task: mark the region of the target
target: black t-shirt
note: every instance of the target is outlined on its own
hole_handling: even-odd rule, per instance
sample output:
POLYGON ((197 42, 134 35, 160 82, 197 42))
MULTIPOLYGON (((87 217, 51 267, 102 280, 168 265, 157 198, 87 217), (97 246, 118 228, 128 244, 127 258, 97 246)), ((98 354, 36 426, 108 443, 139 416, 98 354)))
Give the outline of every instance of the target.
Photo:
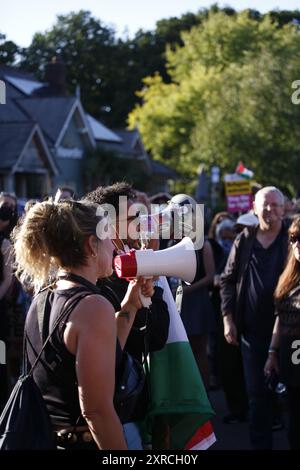
POLYGON ((259 241, 255 239, 247 271, 246 279, 244 303, 243 330, 242 331, 243 335, 251 344, 257 340, 264 341, 268 344, 271 338, 274 322, 274 304, 273 297, 274 291, 283 268, 283 259, 281 251, 281 238, 282 234, 281 231, 274 241, 268 248, 264 248, 259 241))
MULTIPOLYGON (((75 356, 68 351, 63 339, 64 331, 68 317, 74 310, 70 310, 67 316, 63 318, 60 322, 34 371, 34 379, 42 394, 46 404, 51 420, 52 424, 55 429, 62 429, 70 426, 87 424, 82 417, 79 402, 75 360, 75 356)), ((62 290, 57 289, 50 294, 47 301, 43 321, 43 333, 41 338, 40 326, 38 318, 41 307, 40 301, 42 293, 38 294, 34 299, 27 315, 25 328, 26 336, 26 349, 29 365, 33 364, 38 353, 41 351, 43 343, 47 337, 55 322, 61 314, 67 301, 82 293, 83 297, 90 294, 85 287, 77 286, 68 289, 62 290)), ((122 353, 119 342, 117 340, 116 351, 116 369, 121 363, 122 353)))
POLYGON ((299 361, 300 355, 299 351, 300 345, 300 285, 298 285, 287 294, 282 300, 277 302, 275 314, 279 316, 280 328, 280 373, 282 381, 287 385, 300 387, 300 365, 299 361))

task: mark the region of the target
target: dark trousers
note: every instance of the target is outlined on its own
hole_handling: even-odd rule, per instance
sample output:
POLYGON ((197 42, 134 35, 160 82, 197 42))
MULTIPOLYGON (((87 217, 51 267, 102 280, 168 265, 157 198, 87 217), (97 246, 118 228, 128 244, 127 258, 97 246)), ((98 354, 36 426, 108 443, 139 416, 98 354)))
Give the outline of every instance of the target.
POLYGON ((241 342, 241 347, 247 393, 249 402, 249 423, 250 439, 253 449, 260 450, 272 450, 272 401, 271 392, 268 391, 265 384, 264 366, 266 362, 268 354, 268 345, 257 341, 252 341, 250 345, 242 337, 241 342))
POLYGON ((288 436, 291 450, 300 450, 300 387, 287 387, 288 396, 289 418, 289 431, 288 436))
POLYGON ((230 414, 234 415, 242 419, 246 417, 248 410, 248 400, 246 391, 241 352, 240 348, 227 343, 226 339, 224 338, 223 327, 222 328, 222 333, 220 336, 220 352, 219 356, 220 360, 220 376, 227 404, 230 414))
POLYGON ((207 345, 208 335, 202 334, 204 335, 194 335, 188 336, 189 341, 192 350, 199 370, 206 390, 208 390, 209 386, 209 367, 207 351, 207 345))

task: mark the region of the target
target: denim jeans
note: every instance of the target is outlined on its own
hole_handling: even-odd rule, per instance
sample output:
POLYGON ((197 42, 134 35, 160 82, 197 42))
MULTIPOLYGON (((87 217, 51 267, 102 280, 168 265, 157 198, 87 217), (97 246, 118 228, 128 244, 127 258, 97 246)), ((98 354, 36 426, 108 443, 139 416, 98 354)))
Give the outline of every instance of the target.
POLYGON ((128 447, 128 450, 143 450, 142 442, 140 433, 137 424, 133 422, 128 422, 130 423, 123 424, 123 429, 125 437, 126 442, 128 447))
POLYGON ((272 398, 271 394, 266 388, 265 383, 264 366, 266 362, 268 354, 268 343, 259 341, 254 339, 250 343, 241 337, 241 348, 244 370, 246 386, 249 402, 249 421, 250 441, 253 449, 260 450, 272 450, 272 398))

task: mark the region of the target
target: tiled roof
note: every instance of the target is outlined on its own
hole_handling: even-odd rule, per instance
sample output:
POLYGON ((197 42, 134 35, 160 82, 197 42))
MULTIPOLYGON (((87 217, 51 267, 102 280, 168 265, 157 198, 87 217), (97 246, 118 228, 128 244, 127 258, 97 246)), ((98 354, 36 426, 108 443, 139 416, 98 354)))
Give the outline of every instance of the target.
POLYGON ((50 140, 55 143, 58 137, 76 99, 75 97, 53 97, 49 98, 27 98, 19 99, 18 102, 19 106, 26 112, 29 118, 39 123, 40 126, 50 140))
POLYGON ((93 135, 95 139, 101 141, 105 141, 117 143, 121 143, 122 139, 117 135, 92 116, 88 114, 86 114, 87 119, 91 128, 93 135))
POLYGON ((35 122, 15 122, 1 123, 0 128, 0 146, 1 152, 0 165, 0 169, 5 170, 10 170, 14 166, 22 151, 35 125, 35 122))

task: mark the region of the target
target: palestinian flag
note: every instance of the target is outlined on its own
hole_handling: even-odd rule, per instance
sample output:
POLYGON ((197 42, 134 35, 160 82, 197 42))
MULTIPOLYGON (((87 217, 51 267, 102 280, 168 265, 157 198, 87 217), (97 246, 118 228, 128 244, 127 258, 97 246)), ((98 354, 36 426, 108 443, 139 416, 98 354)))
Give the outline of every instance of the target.
POLYGON ((235 170, 235 173, 241 176, 246 179, 252 179, 254 175, 254 173, 250 170, 246 168, 242 162, 241 163, 240 161, 235 170))
POLYGON ((181 319, 167 281, 165 277, 159 277, 164 291, 163 297, 168 306, 170 319, 169 333, 167 343, 162 350, 151 353, 150 358, 151 416, 161 415, 168 425, 168 440, 170 449, 204 450, 210 447, 216 440, 212 427, 209 420, 214 414, 207 397, 206 392, 181 319))

